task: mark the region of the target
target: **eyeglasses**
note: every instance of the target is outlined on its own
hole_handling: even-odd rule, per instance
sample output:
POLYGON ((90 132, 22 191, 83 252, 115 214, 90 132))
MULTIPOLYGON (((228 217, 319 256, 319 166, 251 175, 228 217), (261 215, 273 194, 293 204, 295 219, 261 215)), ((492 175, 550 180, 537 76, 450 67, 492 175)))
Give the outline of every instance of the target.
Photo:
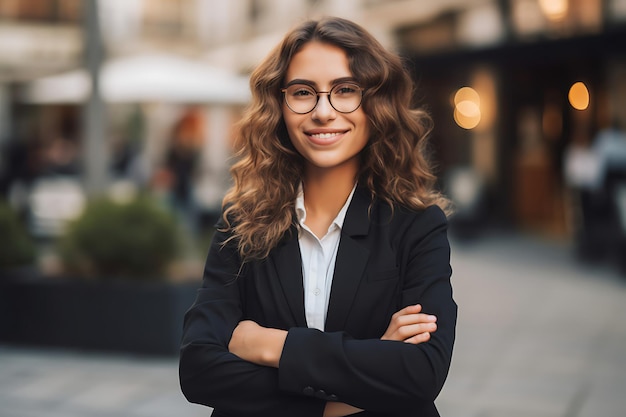
POLYGON ((337 111, 341 113, 350 113, 355 111, 360 107, 364 89, 356 84, 347 82, 335 85, 330 91, 316 91, 312 86, 305 84, 293 84, 281 89, 284 95, 286 104, 294 113, 301 114, 306 114, 314 110, 318 103, 320 94, 328 94, 329 104, 337 111))

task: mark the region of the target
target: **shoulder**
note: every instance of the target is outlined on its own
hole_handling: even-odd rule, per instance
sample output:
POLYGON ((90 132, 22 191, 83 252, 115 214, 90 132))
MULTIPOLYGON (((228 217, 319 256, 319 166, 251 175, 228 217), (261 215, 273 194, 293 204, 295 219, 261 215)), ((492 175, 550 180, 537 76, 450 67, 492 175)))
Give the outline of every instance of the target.
POLYGON ((418 227, 429 227, 447 225, 448 220, 443 210, 438 205, 432 205, 422 209, 415 209, 400 205, 396 205, 392 207, 384 203, 377 203, 378 213, 376 223, 382 224, 387 223, 391 227, 395 228, 418 227))
POLYGON ((347 228, 349 234, 359 234, 363 233, 367 234, 367 223, 370 227, 381 228, 401 228, 413 223, 422 224, 432 224, 434 225, 447 224, 447 218, 445 213, 439 206, 433 205, 420 209, 416 209, 400 204, 391 205, 384 201, 375 197, 364 187, 359 186, 354 196, 348 211, 346 219, 347 228))
POLYGON ((418 210, 399 205, 392 207, 382 202, 374 202, 369 214, 368 238, 383 244, 382 242, 388 242, 394 247, 405 247, 418 245, 435 237, 447 242, 448 219, 442 209, 435 205, 418 210))

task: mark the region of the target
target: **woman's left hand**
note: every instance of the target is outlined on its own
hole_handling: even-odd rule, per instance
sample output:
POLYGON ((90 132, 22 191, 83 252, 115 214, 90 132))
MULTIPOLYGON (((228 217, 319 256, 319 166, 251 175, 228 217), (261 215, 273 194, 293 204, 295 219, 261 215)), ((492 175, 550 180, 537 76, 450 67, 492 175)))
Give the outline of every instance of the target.
POLYGON ((239 323, 233 332, 228 347, 230 352, 247 361, 260 365, 278 368, 279 363, 287 333, 283 330, 262 327, 255 322, 250 320, 244 320, 239 323))
POLYGON ((426 314, 422 313, 422 306, 418 304, 404 307, 393 315, 386 331, 380 340, 391 340, 402 341, 406 343, 417 344, 427 342, 430 338, 430 334, 436 331, 437 327, 436 320, 438 319, 433 315, 426 314))

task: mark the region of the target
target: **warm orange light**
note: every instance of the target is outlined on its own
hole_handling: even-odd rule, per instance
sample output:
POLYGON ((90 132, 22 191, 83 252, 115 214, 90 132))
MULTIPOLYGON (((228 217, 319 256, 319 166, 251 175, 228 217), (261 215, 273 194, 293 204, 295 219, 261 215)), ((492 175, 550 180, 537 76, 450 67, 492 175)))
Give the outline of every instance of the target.
POLYGON ((578 110, 585 110, 589 107, 590 97, 589 92, 586 86, 583 82, 577 82, 571 86, 568 96, 570 104, 572 107, 578 110))
POLYGON ((553 21, 558 21, 563 19, 567 14, 569 7, 569 0, 539 0, 539 4, 543 12, 547 18, 553 21))
POLYGON ((457 107, 454 111, 454 119, 457 124, 461 127, 469 130, 474 128, 480 123, 481 117, 480 111, 472 116, 467 116, 460 112, 457 107))
POLYGON ((465 129, 473 129, 478 125, 481 119, 480 101, 480 97, 476 91, 469 87, 463 87, 456 92, 454 99, 455 106, 454 111, 454 120, 459 126, 465 129))
POLYGON ((469 87, 461 87, 456 93, 454 97, 454 102, 457 106, 460 102, 467 101, 473 102, 480 106, 480 99, 479 95, 473 88, 469 87))

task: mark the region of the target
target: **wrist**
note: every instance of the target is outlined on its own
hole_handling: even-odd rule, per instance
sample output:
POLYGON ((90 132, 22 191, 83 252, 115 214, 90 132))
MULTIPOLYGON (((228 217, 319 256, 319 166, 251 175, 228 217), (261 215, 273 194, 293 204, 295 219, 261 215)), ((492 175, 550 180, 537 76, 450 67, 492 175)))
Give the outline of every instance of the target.
POLYGON ((259 354, 259 362, 261 365, 278 368, 287 334, 287 331, 270 328, 263 328, 261 336, 259 354))

